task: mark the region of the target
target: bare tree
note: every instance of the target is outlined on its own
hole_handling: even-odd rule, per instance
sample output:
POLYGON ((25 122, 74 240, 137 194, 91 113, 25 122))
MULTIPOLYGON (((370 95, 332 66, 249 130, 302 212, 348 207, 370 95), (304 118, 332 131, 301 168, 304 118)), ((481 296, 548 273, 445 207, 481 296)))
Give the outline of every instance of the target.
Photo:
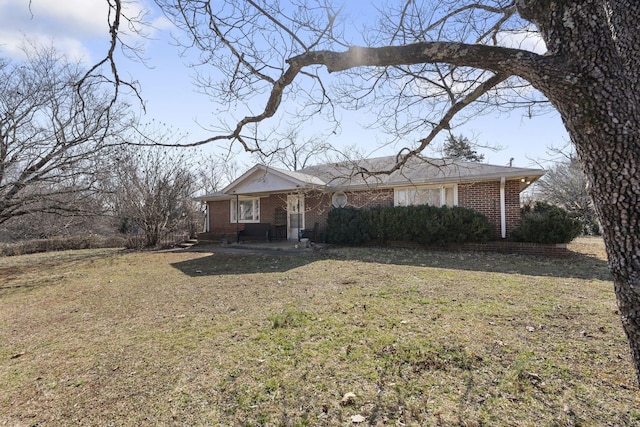
MULTIPOLYGON (((62 215, 57 213, 41 212, 35 212, 25 215, 14 217, 6 221, 0 227, 0 241, 18 241, 34 239, 47 239, 55 237, 68 237, 94 235, 112 235, 114 231, 113 219, 105 215, 105 205, 100 194, 95 194, 94 197, 83 197, 82 207, 75 213, 69 213, 62 215)), ((77 203, 78 198, 75 194, 68 199, 70 204, 77 203)))
POLYGON ((213 193, 221 190, 227 185, 237 178, 240 170, 243 170, 232 156, 228 152, 227 155, 212 154, 199 156, 200 160, 197 165, 194 171, 195 176, 198 183, 197 187, 206 194, 213 193))
MULTIPOLYGON (((126 233, 144 233, 146 246, 157 246, 165 235, 179 230, 195 234, 197 225, 197 204, 193 201, 196 179, 191 169, 190 152, 172 150, 162 147, 128 145, 121 147, 113 162, 113 172, 103 188, 111 195, 111 209, 120 222, 120 231, 126 233)), ((171 139, 171 133, 157 133, 141 139, 146 142, 151 139, 161 142, 171 139)))
POLYGON ((548 169, 545 174, 536 184, 537 197, 536 198, 565 209, 582 222, 583 226, 583 233, 590 235, 600 235, 600 229, 591 198, 588 193, 587 188, 587 180, 582 170, 579 162, 575 156, 570 155, 562 161, 558 162, 548 169))
POLYGON ((83 70, 76 64, 68 62, 53 49, 28 48, 26 61, 0 60, 0 224, 17 217, 38 213, 75 214, 93 211, 92 197, 96 190, 97 163, 103 150, 118 143, 119 133, 129 125, 125 105, 113 103, 110 94, 96 81, 87 81, 81 86, 76 85, 83 76, 83 70))
MULTIPOLYGON (((340 9, 329 0, 292 0, 286 3, 263 0, 182 1, 155 0, 184 33, 184 44, 200 52, 201 63, 215 67, 224 76, 220 82, 209 86, 207 78, 200 79, 222 101, 247 102, 247 116, 228 126, 229 131, 201 141, 228 140, 238 142, 248 151, 260 150, 260 139, 256 137, 256 126, 284 113, 283 102, 294 101, 297 108, 286 112, 303 120, 322 111, 330 115, 339 102, 354 108, 371 108, 382 113, 377 120, 381 127, 412 143, 399 151, 396 169, 418 154, 442 131, 487 108, 525 107, 528 114, 549 103, 558 111, 568 131, 590 185, 590 193, 601 222, 621 316, 640 382, 640 182, 640 33, 637 29, 640 3, 629 1, 593 0, 504 0, 398 1, 380 8, 380 21, 354 45, 354 32, 346 32, 340 9), (539 42, 537 48, 526 45, 532 40, 539 42)), ((111 32, 114 41, 119 27, 112 19, 111 32)))
POLYGON ((333 150, 332 146, 319 137, 302 137, 298 128, 289 128, 284 134, 272 140, 272 143, 267 145, 263 150, 256 153, 259 161, 265 163, 275 163, 292 171, 296 171, 310 165, 326 155, 333 150))

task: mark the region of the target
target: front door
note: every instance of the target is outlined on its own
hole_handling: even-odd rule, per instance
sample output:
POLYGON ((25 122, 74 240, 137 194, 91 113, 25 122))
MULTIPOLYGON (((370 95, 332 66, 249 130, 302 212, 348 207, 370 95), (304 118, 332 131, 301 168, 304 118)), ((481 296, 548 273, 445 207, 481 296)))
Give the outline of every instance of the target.
POLYGON ((288 239, 294 240, 298 240, 299 231, 304 229, 304 196, 300 195, 287 195, 287 217, 288 239))

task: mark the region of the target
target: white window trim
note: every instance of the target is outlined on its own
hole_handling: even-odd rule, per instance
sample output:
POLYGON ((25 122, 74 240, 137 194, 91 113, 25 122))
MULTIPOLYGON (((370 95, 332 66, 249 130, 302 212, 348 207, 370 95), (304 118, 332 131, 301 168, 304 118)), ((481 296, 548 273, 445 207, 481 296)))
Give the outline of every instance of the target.
POLYGON ((458 206, 458 184, 450 184, 448 185, 430 185, 418 186, 400 187, 394 188, 394 206, 400 206, 398 196, 399 191, 418 190, 440 189, 440 200, 441 206, 446 206, 446 189, 453 189, 453 206, 458 206))
POLYGON ((236 203, 236 199, 230 199, 230 223, 260 223, 260 199, 257 197, 241 197, 237 200, 240 202, 253 201, 253 209, 254 215, 253 219, 249 220, 244 219, 240 219, 236 221, 237 210, 236 203))

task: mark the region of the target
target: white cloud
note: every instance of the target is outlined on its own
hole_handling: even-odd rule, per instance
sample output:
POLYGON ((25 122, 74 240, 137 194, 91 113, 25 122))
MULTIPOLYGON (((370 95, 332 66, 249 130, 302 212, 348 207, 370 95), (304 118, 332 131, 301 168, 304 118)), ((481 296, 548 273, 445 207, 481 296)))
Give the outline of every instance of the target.
POLYGON ((54 25, 61 24, 68 28, 67 31, 81 35, 97 35, 104 34, 106 28, 108 28, 107 21, 108 6, 106 0, 66 0, 62 1, 42 0, 31 0, 31 11, 35 19, 43 17, 51 20, 54 25))
POLYGON ((158 16, 158 17, 154 19, 151 23, 152 27, 157 30, 170 30, 175 28, 175 26, 164 16, 158 16))
POLYGON ((5 56, 22 59, 25 57, 25 48, 29 51, 29 43, 38 46, 55 46, 59 53, 63 53, 72 61, 84 62, 88 61, 91 57, 90 51, 82 42, 77 39, 69 37, 58 37, 52 38, 49 34, 37 33, 20 33, 0 31, 0 57, 5 56))
POLYGON ((544 54, 547 50, 546 45, 539 32, 533 30, 529 31, 506 32, 500 32, 498 35, 498 45, 500 46, 525 50, 540 54, 544 54))
MULTIPOLYGON (((0 0, 0 55, 21 56, 21 47, 24 43, 25 39, 32 43, 41 44, 53 44, 57 49, 73 59, 93 60, 105 54, 101 51, 91 55, 91 46, 99 45, 104 47, 109 39, 108 7, 107 0, 34 0, 28 1, 0 0)), ((142 32, 137 34, 129 28, 128 23, 123 22, 121 26, 122 35, 128 44, 146 44, 148 40, 144 39, 141 34, 153 39, 155 32, 171 28, 171 23, 161 15, 153 3, 147 0, 123 1, 125 15, 134 18, 140 18, 151 23, 151 26, 136 28, 142 32)))

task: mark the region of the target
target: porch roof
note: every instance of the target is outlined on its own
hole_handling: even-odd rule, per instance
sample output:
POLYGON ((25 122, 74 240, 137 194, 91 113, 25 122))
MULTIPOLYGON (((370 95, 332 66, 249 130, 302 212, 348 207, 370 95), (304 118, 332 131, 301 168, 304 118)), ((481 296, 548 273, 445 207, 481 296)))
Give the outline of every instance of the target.
POLYGON ((318 188, 322 188, 326 187, 326 183, 319 177, 304 173, 300 171, 289 171, 269 166, 259 164, 254 166, 222 190, 222 194, 233 195, 246 195, 296 191, 304 189, 318 188))
POLYGON ((207 201, 228 200, 229 200, 235 197, 234 196, 225 194, 221 192, 213 192, 215 193, 210 193, 200 196, 194 198, 195 200, 202 201, 207 201))

